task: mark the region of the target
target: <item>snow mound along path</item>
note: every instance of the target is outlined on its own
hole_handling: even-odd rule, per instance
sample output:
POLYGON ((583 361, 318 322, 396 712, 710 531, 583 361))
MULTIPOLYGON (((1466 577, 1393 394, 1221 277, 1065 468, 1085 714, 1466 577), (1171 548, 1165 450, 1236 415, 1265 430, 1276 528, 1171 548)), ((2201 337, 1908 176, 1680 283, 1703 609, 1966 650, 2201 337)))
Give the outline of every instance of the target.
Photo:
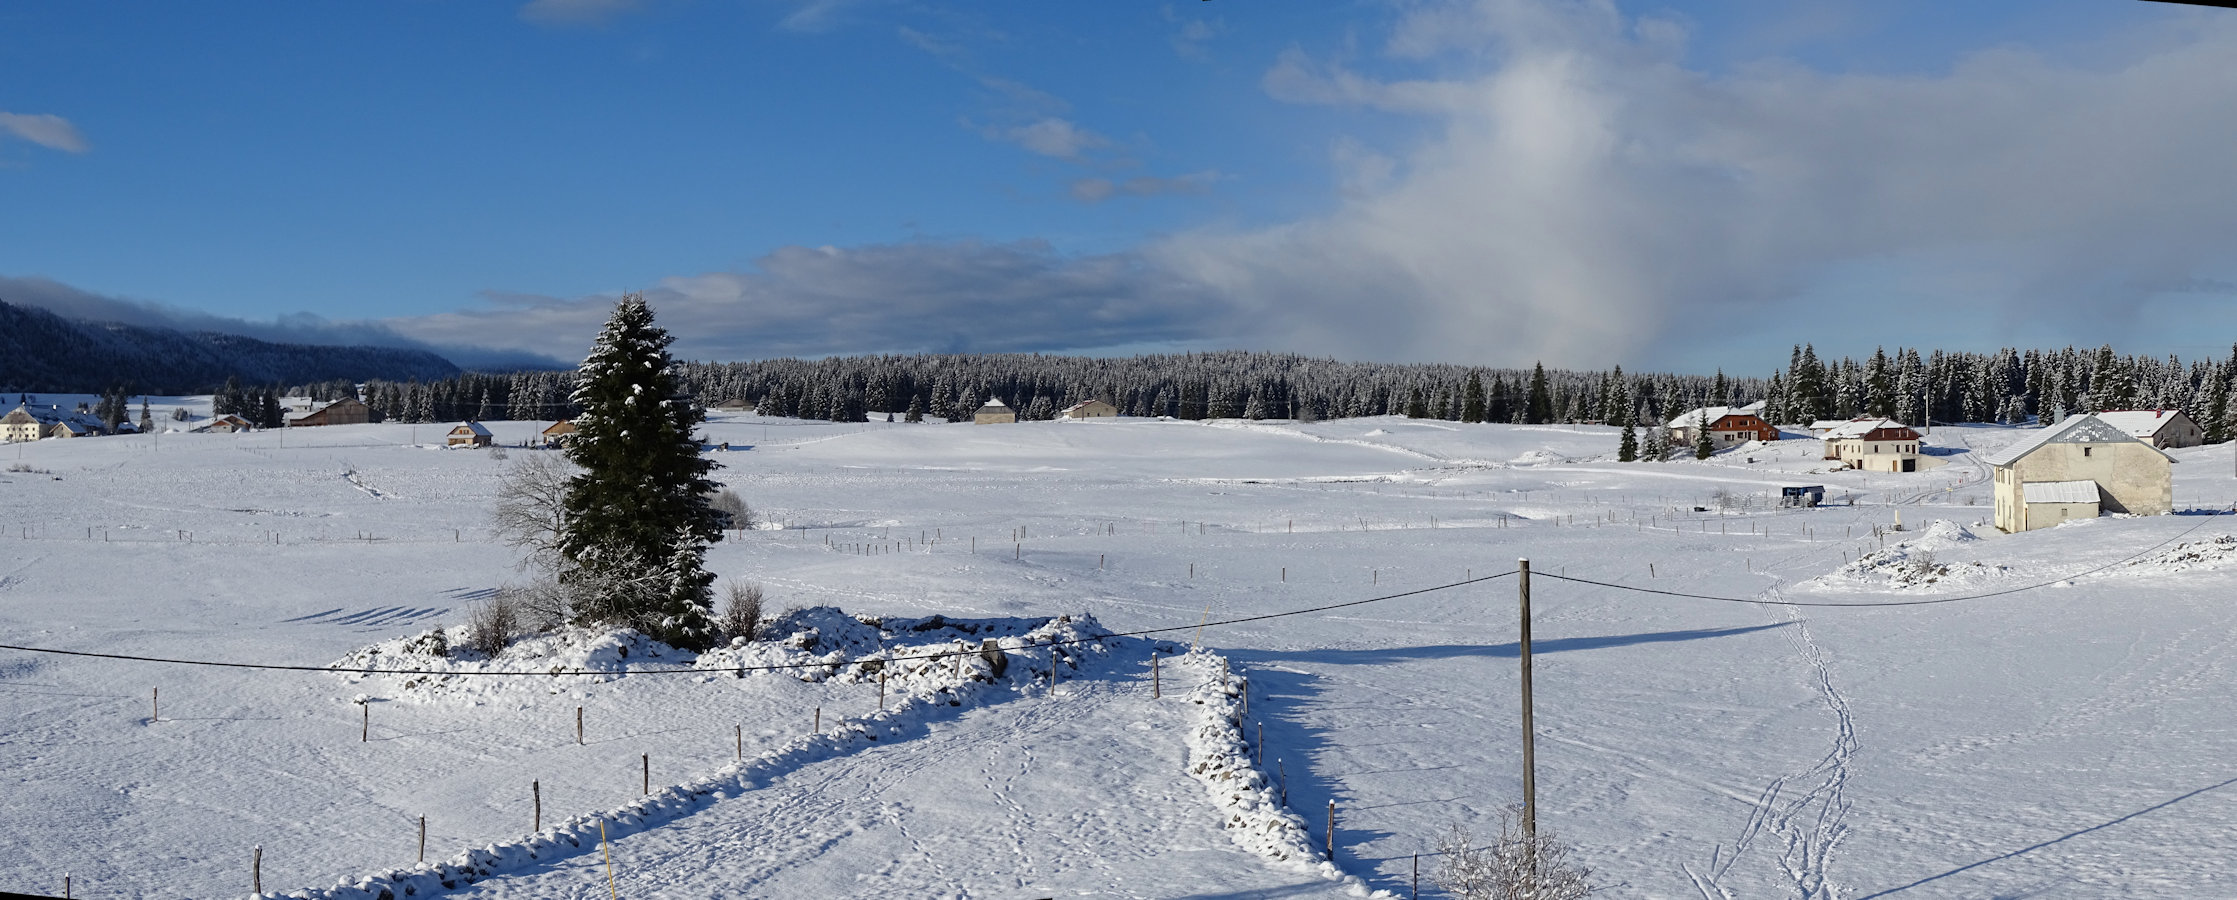
POLYGON ((2012 574, 2008 567, 1972 561, 1948 561, 1949 552, 1967 549, 1981 539, 1965 527, 1946 520, 1934 520, 1917 537, 1862 556, 1830 573, 1803 583, 1802 587, 1823 590, 1845 590, 1861 586, 1886 590, 1934 591, 1960 589, 1989 583, 2012 574))
MULTIPOLYGON (((975 620, 973 626, 1016 629, 1014 636, 989 637, 997 650, 983 650, 974 642, 966 653, 954 653, 956 644, 893 646, 841 665, 843 673, 874 678, 883 668, 903 673, 901 701, 890 708, 835 724, 825 732, 802 736, 748 759, 607 811, 577 816, 531 835, 461 852, 441 862, 387 869, 354 878, 343 877, 331 888, 292 891, 279 896, 304 900, 401 900, 428 896, 570 856, 599 852, 600 842, 656 828, 726 798, 766 786, 775 779, 811 763, 842 756, 885 738, 899 737, 941 709, 974 700, 999 687, 1028 691, 1048 676, 1048 659, 1076 671, 1088 655, 1107 655, 1112 634, 1088 615, 1041 620, 975 620)), ((808 651, 792 649, 794 661, 821 661, 808 651)), ((758 674, 792 677, 796 670, 764 670, 758 674)), ((517 677, 543 684, 541 675, 517 677)), ((932 620, 891 620, 921 625, 932 620)))
POLYGON ((2103 573, 2107 577, 2148 575, 2193 570, 2208 570, 2217 569, 2237 562, 2237 535, 2223 535, 2208 539, 2182 542, 2103 573))
MULTIPOLYGON (((600 630, 568 627, 519 639, 491 658, 463 648, 468 626, 440 628, 359 648, 330 665, 338 669, 417 670, 437 673, 406 676, 393 687, 399 699, 470 699, 525 690, 548 692, 581 683, 603 683, 634 673, 698 669, 702 681, 779 666, 777 673, 812 682, 871 683, 884 670, 887 678, 915 679, 923 664, 895 658, 978 650, 986 640, 996 640, 1003 650, 1019 649, 1021 640, 1070 619, 859 618, 835 607, 819 606, 787 612, 763 624, 763 641, 738 640, 695 656, 630 629, 600 630), (554 677, 490 678, 490 672, 548 672, 554 677)), ((1077 667, 1072 648, 1059 647, 1059 659, 1077 667)), ((344 676, 353 681, 392 676, 353 672, 344 676)), ((941 660, 954 669, 952 655, 941 660)))
MULTIPOLYGON (((434 628, 409 637, 390 639, 351 652, 330 665, 338 669, 417 670, 438 673, 406 676, 393 686, 396 696, 409 699, 472 698, 527 689, 549 691, 563 684, 607 682, 636 670, 682 668, 692 663, 692 656, 630 629, 602 630, 568 627, 519 639, 491 658, 466 648, 467 625, 434 628), (480 678, 482 672, 550 672, 554 678, 480 678)), ((350 681, 394 677, 355 672, 344 675, 350 681)))
POLYGON ((1188 697, 1197 714, 1185 737, 1189 774, 1203 784, 1234 843, 1278 865, 1347 885, 1355 896, 1394 897, 1388 891, 1369 892, 1363 880, 1340 871, 1313 840, 1304 819, 1281 804, 1269 778, 1253 761, 1241 729, 1243 699, 1248 691, 1248 680, 1229 673, 1224 657, 1200 648, 1173 658, 1176 665, 1202 682, 1188 697))

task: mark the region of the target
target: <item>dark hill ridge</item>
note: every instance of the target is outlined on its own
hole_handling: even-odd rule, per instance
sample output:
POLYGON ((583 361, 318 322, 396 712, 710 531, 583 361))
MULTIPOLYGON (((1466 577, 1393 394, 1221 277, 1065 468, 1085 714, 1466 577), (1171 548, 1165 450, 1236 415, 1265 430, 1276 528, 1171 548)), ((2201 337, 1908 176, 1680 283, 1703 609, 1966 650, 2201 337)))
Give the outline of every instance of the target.
POLYGON ((98 393, 124 382, 136 393, 177 394, 210 392, 231 376, 239 376, 244 383, 297 385, 336 379, 430 380, 455 377, 462 371, 448 360, 423 350, 361 346, 327 346, 273 343, 236 335, 70 320, 41 309, 0 303, 0 393, 22 391, 98 393))

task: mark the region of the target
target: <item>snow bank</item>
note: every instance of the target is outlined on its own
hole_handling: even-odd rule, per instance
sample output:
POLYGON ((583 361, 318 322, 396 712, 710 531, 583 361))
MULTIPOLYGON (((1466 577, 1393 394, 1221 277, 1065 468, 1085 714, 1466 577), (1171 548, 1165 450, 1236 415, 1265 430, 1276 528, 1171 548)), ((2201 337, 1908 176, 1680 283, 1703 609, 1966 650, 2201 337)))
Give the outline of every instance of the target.
POLYGON ((2102 573, 2103 577, 2148 575, 2193 570, 2212 570, 2237 562, 2237 535, 2223 535, 2208 539, 2183 542, 2102 573))
MULTIPOLYGON (((825 677, 874 678, 883 670, 900 699, 887 709, 853 719, 839 720, 823 733, 802 736, 756 756, 604 812, 579 815, 526 837, 461 852, 446 860, 340 879, 333 887, 259 896, 327 900, 399 900, 426 896, 576 854, 598 852, 601 830, 608 841, 652 829, 723 799, 755 789, 808 764, 845 755, 882 738, 899 737, 940 710, 977 699, 1000 685, 1028 691, 1048 677, 1049 645, 1057 644, 1054 661, 1076 671, 1086 656, 1107 654, 1107 631, 1089 615, 1036 620, 857 619, 827 606, 779 618, 793 626, 804 626, 785 639, 719 649, 702 655, 697 662, 711 673, 752 658, 829 664, 801 669, 738 673, 785 677, 820 671, 825 677), (984 633, 1002 652, 981 652, 979 642, 954 641, 878 647, 858 656, 835 660, 874 635, 917 633, 937 638, 984 633), (813 646, 831 640, 833 650, 820 656, 797 639, 813 631, 813 646), (971 652, 935 659, 902 659, 960 650, 971 652)), ((588 645, 612 651, 609 656, 593 651, 584 658, 620 659, 620 648, 643 636, 627 631, 607 634, 616 642, 582 641, 579 633, 555 640, 572 649, 588 645)), ((546 683, 535 675, 513 679, 450 679, 546 683)), ((483 665, 503 663, 510 650, 483 665)))
MULTIPOLYGON (((528 688, 550 690, 561 685, 606 682, 636 669, 674 669, 690 665, 693 657, 631 629, 599 630, 568 627, 518 640, 492 658, 464 648, 468 626, 460 625, 432 629, 413 636, 384 641, 353 651, 330 665, 337 668, 433 671, 439 674, 406 676, 392 687, 398 698, 429 700, 440 698, 472 698, 528 688), (555 673, 551 678, 523 676, 516 678, 476 677, 475 672, 538 671, 555 673)), ((357 672, 343 675, 350 682, 397 677, 357 672)))
POLYGON ((2008 567, 1972 561, 1954 563, 1945 561, 1937 554, 1966 548, 1981 539, 1967 528, 1947 520, 1934 520, 1915 538, 1863 555, 1831 573, 1803 583, 1803 587, 1835 590, 1864 586, 1890 590, 1953 589, 1981 585, 2012 574, 2008 567))
POLYGON ((1173 662, 1203 681, 1187 698, 1195 708, 1195 720, 1185 736, 1189 773, 1204 785, 1215 807, 1224 815, 1229 836, 1238 845, 1284 867, 1348 885, 1356 896, 1391 897, 1385 890, 1369 893, 1363 881, 1338 869, 1311 836, 1304 818, 1280 805, 1274 785, 1254 762, 1241 730, 1243 694, 1248 690, 1247 680, 1229 674, 1224 657, 1200 648, 1173 658, 1173 662))

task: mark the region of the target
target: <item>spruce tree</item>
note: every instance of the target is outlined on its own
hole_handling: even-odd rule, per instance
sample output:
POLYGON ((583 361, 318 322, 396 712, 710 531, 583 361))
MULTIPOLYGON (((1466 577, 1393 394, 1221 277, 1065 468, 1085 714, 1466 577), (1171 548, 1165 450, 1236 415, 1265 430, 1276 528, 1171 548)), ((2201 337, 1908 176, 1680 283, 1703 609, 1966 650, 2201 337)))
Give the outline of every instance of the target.
POLYGON ((1609 415, 1618 420, 1614 423, 1621 426, 1618 454, 1618 462, 1634 462, 1638 456, 1638 442, 1634 422, 1634 412, 1620 366, 1613 372, 1607 400, 1609 415))
POLYGON ((1646 437, 1640 454, 1648 461, 1660 462, 1668 460, 1670 449, 1668 429, 1662 423, 1650 420, 1646 437))
POLYGON ((1711 424, 1705 412, 1698 416, 1694 432, 1693 452, 1696 459, 1706 459, 1713 455, 1715 449, 1709 431, 1711 424))
POLYGON ((1465 423, 1476 423, 1485 422, 1487 415, 1487 402, 1484 387, 1479 374, 1471 371, 1463 387, 1460 420, 1465 423))
POLYGON ((706 477, 715 465, 702 457, 695 432, 705 412, 675 388, 667 348, 673 337, 653 324, 653 313, 639 294, 624 295, 580 370, 572 402, 582 411, 574 420, 578 432, 565 452, 583 471, 570 480, 565 505, 567 524, 560 551, 569 563, 561 578, 586 589, 591 599, 577 611, 578 618, 629 625, 673 646, 697 651, 712 645, 718 633, 711 611, 711 575, 702 568, 705 546, 720 537, 717 518, 705 500, 714 486, 706 477))
POLYGON ((1530 379, 1524 416, 1524 424, 1544 424, 1553 420, 1554 412, 1550 391, 1542 363, 1536 363, 1530 379))

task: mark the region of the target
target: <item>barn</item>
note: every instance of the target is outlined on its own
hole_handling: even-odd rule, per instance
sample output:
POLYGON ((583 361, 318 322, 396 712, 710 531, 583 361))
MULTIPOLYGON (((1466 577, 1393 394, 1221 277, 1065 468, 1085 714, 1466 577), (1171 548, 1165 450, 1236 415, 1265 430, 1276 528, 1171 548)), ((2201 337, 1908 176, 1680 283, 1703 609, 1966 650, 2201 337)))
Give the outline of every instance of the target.
POLYGON ((989 400, 973 414, 973 424, 992 424, 1013 423, 1017 421, 1015 412, 997 397, 989 400))

